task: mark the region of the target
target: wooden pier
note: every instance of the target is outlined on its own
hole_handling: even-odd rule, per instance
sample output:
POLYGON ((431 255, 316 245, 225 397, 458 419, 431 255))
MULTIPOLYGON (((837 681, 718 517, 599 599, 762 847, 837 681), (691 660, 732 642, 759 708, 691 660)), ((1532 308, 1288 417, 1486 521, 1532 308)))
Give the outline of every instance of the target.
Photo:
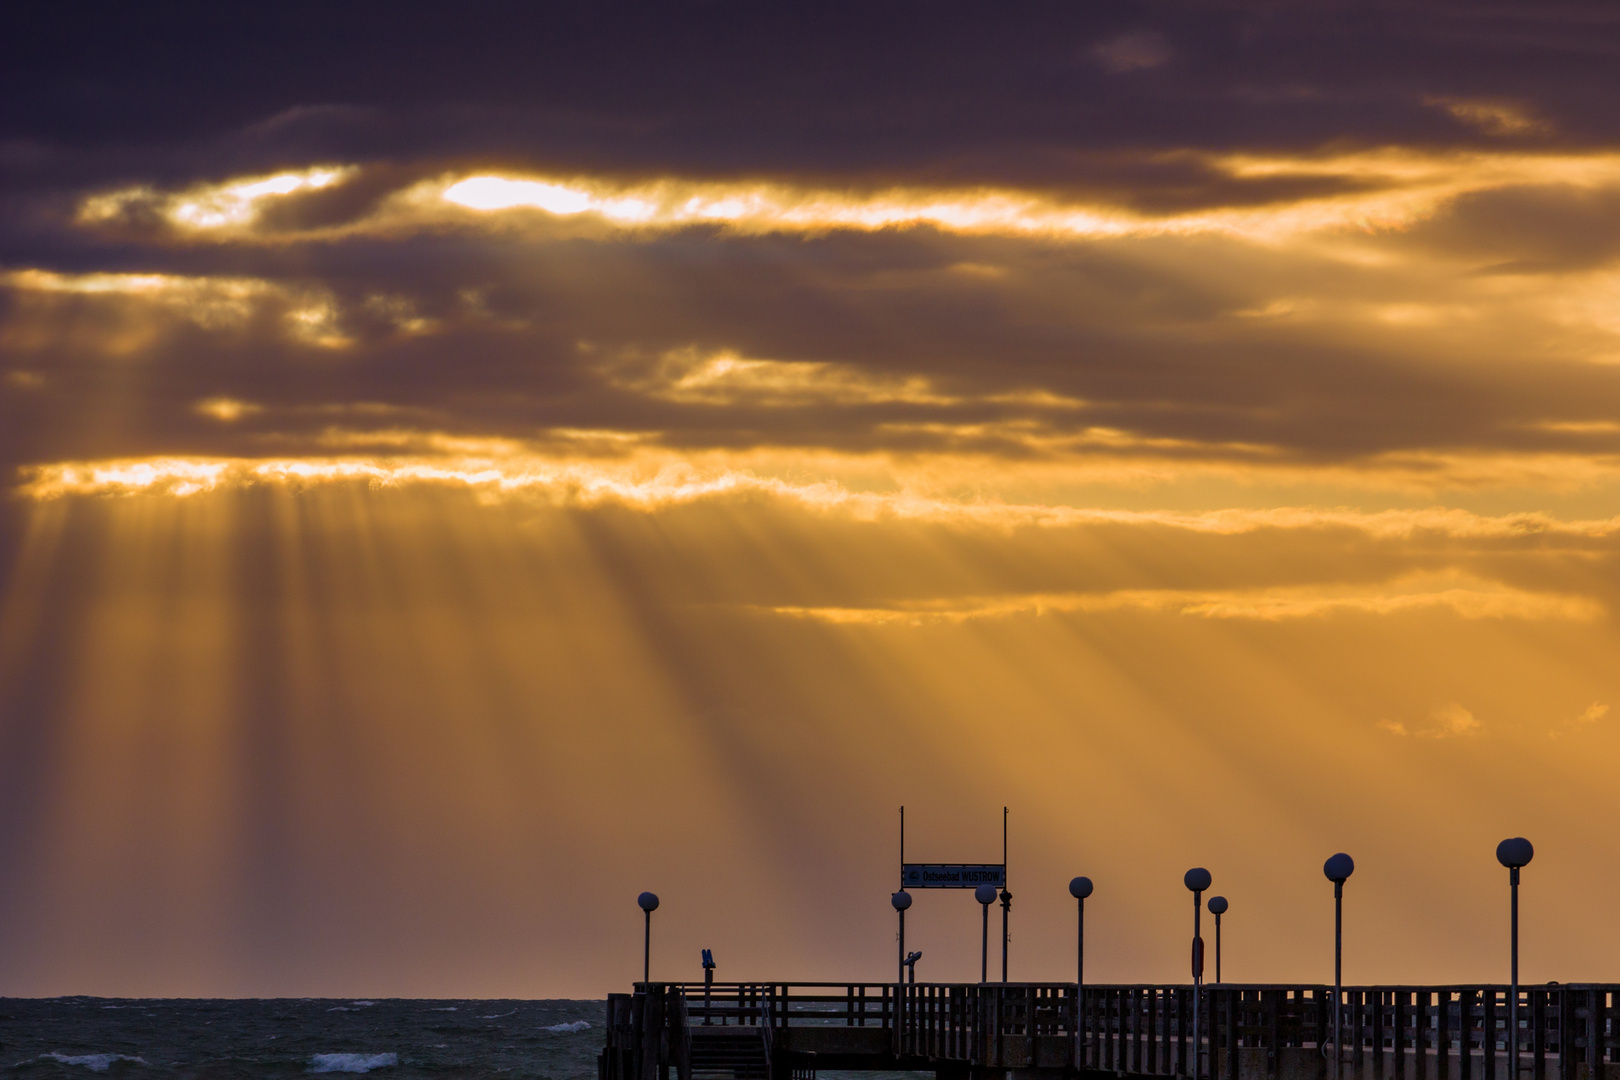
POLYGON ((1076 1080, 1103 1075, 1188 1078, 1202 1080, 1616 1080, 1620 1080, 1620 984, 1554 984, 1520 988, 1517 1068, 1512 1061, 1508 986, 1494 985, 1345 987, 1341 1007, 1342 1049, 1334 1062, 1331 986, 1210 984, 1202 988, 1202 1032, 1194 1048, 1191 985, 1087 985, 1079 995, 1073 983, 908 984, 780 983, 637 983, 634 994, 610 994, 599 1080, 673 1080, 813 1080, 817 1070, 928 1070, 941 1080, 1076 1080))

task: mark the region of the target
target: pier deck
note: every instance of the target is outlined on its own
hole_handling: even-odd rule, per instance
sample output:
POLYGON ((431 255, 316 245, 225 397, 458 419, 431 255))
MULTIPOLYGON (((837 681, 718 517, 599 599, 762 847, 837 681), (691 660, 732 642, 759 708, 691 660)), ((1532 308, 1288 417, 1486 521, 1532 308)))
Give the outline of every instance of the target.
MULTIPOLYGON (((812 1080, 817 1070, 921 1070, 945 1080, 988 1080, 990 1076, 1050 1080, 1106 1073, 1121 1076, 1194 1078, 1193 987, 1185 985, 1087 985, 1079 994, 1074 983, 909 984, 833 983, 637 983, 634 994, 610 994, 599 1080, 680 1080, 812 1080)), ((1521 988, 1518 1069, 1510 1061, 1508 986, 1474 985, 1345 987, 1341 1013, 1340 1080, 1619 1080, 1620 984, 1554 984, 1521 988)), ((1216 984, 1204 986, 1195 1066, 1199 1080, 1334 1080, 1331 986, 1216 984)))

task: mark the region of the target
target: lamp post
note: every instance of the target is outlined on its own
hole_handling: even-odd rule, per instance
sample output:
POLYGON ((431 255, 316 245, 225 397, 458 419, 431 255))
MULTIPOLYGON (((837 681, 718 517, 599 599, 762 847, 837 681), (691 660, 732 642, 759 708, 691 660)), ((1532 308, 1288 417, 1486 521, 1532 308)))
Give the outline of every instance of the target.
POLYGON ((912 898, 909 893, 902 889, 891 895, 891 904, 898 914, 899 924, 898 952, 899 962, 897 980, 902 983, 905 981, 906 951, 905 946, 905 912, 911 906, 912 898))
POLYGON ((1510 1007, 1511 1059, 1510 1080, 1518 1080, 1520 1037, 1518 1014, 1519 1001, 1518 980, 1518 890, 1520 879, 1520 869, 1532 860, 1534 852, 1531 842, 1521 836, 1504 840, 1496 847, 1497 860, 1510 871, 1511 906, 1511 970, 1510 1007))
POLYGON ((1228 901, 1222 896, 1211 897, 1208 903, 1208 908, 1215 918, 1216 938, 1216 984, 1222 983, 1221 944, 1221 932, 1222 916, 1228 909, 1228 901))
POLYGON ((1076 1018, 1074 1026, 1076 1043, 1075 1052, 1075 1067, 1082 1067, 1081 1057, 1085 1043, 1082 1028, 1085 1021, 1085 1012, 1083 996, 1084 918, 1084 901, 1093 891, 1093 883, 1087 876, 1076 876, 1069 884, 1069 891, 1078 901, 1076 1018))
POLYGON ((983 921, 983 928, 981 950, 981 983, 988 983, 988 915, 989 907, 997 898, 998 890, 996 886, 986 883, 978 886, 975 891, 975 899, 982 905, 983 921))
POLYGON ((644 971, 643 984, 650 983, 650 926, 651 914, 659 905, 659 899, 657 895, 649 891, 643 891, 638 898, 638 906, 643 910, 645 917, 644 944, 644 971))
POLYGON ((1342 973, 1342 900, 1344 883, 1354 871, 1354 861, 1348 854, 1340 852, 1330 857, 1324 864, 1324 875, 1335 884, 1335 985, 1333 1006, 1335 1077, 1340 1076, 1342 1069, 1341 1034, 1342 973))
POLYGON ((1210 887, 1212 880, 1210 872, 1203 868, 1192 868, 1184 876, 1184 884, 1193 893, 1194 907, 1194 934, 1192 948, 1193 1008, 1193 1052, 1192 1075, 1195 1080, 1200 1076, 1201 1052, 1201 995, 1204 949, 1201 933, 1202 892, 1210 887))
POLYGON ((1092 894, 1094 886, 1088 877, 1080 876, 1072 879, 1069 885, 1069 891, 1078 902, 1077 945, 1077 986, 1083 987, 1084 925, 1084 900, 1092 894))

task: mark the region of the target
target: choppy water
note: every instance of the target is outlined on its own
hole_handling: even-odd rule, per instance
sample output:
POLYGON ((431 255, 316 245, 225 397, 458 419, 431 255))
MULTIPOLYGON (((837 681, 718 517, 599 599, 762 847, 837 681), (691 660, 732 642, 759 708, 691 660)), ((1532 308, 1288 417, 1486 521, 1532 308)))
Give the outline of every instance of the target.
POLYGON ((379 1000, 282 999, 272 1000, 161 1000, 76 998, 0 1000, 0 1066, 20 1080, 160 1080, 278 1078, 366 1073, 374 1080, 497 1078, 511 1080, 594 1080, 602 1039, 603 1001, 379 1000))

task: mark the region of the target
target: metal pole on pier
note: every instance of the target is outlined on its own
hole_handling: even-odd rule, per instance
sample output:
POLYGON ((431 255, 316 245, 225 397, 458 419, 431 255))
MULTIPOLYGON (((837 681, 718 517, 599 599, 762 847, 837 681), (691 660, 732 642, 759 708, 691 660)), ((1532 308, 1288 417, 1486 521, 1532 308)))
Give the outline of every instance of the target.
POLYGON ((1334 1071, 1335 1078, 1340 1077, 1342 1070, 1341 1034, 1342 972, 1342 900, 1344 883, 1354 871, 1354 861, 1348 854, 1340 852, 1331 857, 1324 863, 1324 874, 1335 885, 1335 985, 1333 1007, 1333 1019, 1334 1031, 1333 1042, 1335 1066, 1334 1071))
POLYGON ((1201 992, 1204 961, 1204 947, 1201 932, 1202 892, 1210 887, 1212 880, 1209 870, 1202 868, 1193 868, 1184 875, 1184 884, 1193 893, 1194 909, 1194 933, 1192 949, 1193 1007, 1193 1050, 1192 1075, 1195 1080, 1200 1076, 1201 1052, 1201 992))
POLYGON ((1216 983, 1220 985, 1222 981, 1221 948, 1221 934, 1222 916, 1228 909, 1228 902, 1225 897, 1217 896, 1211 898, 1208 902, 1208 908, 1215 917, 1216 936, 1216 983))
POLYGON ((1084 924, 1084 900, 1092 894, 1094 887, 1090 878, 1083 876, 1072 878, 1069 884, 1069 891, 1078 901, 1077 947, 1077 985, 1083 988, 1084 924))
POLYGON ((1076 1016, 1074 1026, 1076 1044, 1075 1051, 1075 1068, 1083 1067, 1082 1056, 1085 1043, 1083 1029, 1085 1020, 1083 964, 1084 950, 1084 900, 1093 892, 1093 883, 1087 876, 1077 876, 1069 884, 1069 891, 1078 901, 1077 951, 1076 1016))
POLYGON ((659 905, 659 897, 650 891, 643 891, 638 898, 638 906, 643 910, 645 917, 644 944, 644 971, 643 984, 650 983, 650 926, 651 914, 659 905))
POLYGON ((975 891, 975 899, 981 903, 983 915, 983 927, 981 949, 981 983, 988 983, 988 915, 989 905, 996 900, 998 891, 996 886, 986 883, 978 886, 975 891))
POLYGON ((1004 983, 1008 981, 1008 958, 1007 949, 1009 937, 1008 924, 1012 895, 1004 886, 999 893, 1002 911, 1002 932, 1003 940, 1001 981, 1004 983))
POLYGON ((897 982, 905 983, 906 952, 905 947, 905 912, 911 906, 912 898, 909 893, 903 889, 891 895, 891 903, 899 916, 899 963, 897 977, 897 982))
POLYGON ((1534 853, 1531 842, 1521 837, 1503 840, 1496 849, 1497 860, 1510 871, 1511 907, 1511 952, 1510 1027, 1511 1048, 1509 1080, 1518 1080, 1520 1049, 1518 970, 1518 889, 1520 881, 1520 869, 1531 861, 1534 853))
POLYGON ((1004 984, 1008 979, 1009 919, 1012 896, 1007 887, 1008 881, 1006 875, 1008 842, 1008 808, 1004 805, 1003 824, 1003 883, 1000 895, 1002 911, 1002 963, 1001 980, 1004 984))
POLYGON ((903 984, 905 980, 906 951, 905 946, 905 911, 911 906, 912 898, 904 889, 904 806, 899 807, 900 820, 900 866, 901 890, 891 895, 891 902, 898 915, 899 922, 897 983, 903 984))

